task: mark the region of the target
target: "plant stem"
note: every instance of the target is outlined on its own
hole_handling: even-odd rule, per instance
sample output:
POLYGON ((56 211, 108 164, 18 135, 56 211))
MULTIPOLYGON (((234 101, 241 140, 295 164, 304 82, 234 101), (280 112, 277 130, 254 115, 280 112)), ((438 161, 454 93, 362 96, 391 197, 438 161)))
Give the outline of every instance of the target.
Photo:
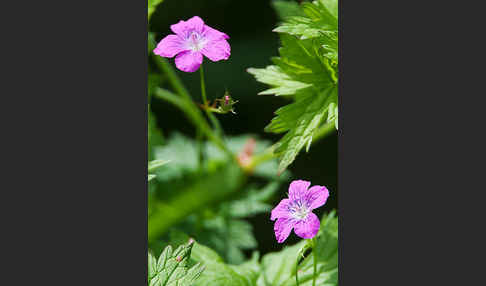
POLYGON ((317 265, 317 261, 315 249, 316 243, 315 237, 313 238, 312 239, 312 243, 313 261, 313 281, 312 286, 315 286, 316 284, 316 279, 317 265))
POLYGON ((208 106, 207 98, 206 94, 205 81, 204 72, 203 63, 201 63, 200 69, 200 73, 201 89, 201 93, 203 101, 203 104, 206 106, 208 106))
POLYGON ((201 113, 198 107, 191 101, 186 100, 178 96, 167 90, 160 88, 156 88, 154 95, 158 98, 165 100, 171 103, 183 111, 192 123, 209 139, 218 147, 222 150, 229 156, 232 158, 235 158, 233 154, 224 143, 224 142, 220 137, 213 133, 212 129, 211 129, 201 113))
POLYGON ((171 65, 169 63, 165 58, 159 57, 157 55, 157 59, 156 62, 159 68, 166 74, 169 81, 171 85, 178 94, 179 94, 186 99, 192 101, 192 99, 187 90, 184 86, 182 82, 175 72, 171 65))
POLYGON ((298 275, 298 265, 300 257, 300 252, 298 256, 297 254, 296 265, 296 275, 295 273, 296 281, 296 286, 299 286, 298 275))
POLYGON ((207 99, 206 92, 205 80, 203 63, 201 63, 200 70, 201 91, 202 98, 205 111, 212 124, 215 129, 216 133, 220 136, 222 136, 223 132, 220 124, 216 117, 213 115, 211 111, 205 108, 209 106, 207 99))

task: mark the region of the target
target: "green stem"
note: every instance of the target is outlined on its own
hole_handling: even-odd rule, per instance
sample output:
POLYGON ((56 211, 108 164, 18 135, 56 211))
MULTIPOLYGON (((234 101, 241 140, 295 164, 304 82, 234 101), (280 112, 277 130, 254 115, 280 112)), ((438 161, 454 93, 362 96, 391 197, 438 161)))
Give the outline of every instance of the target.
POLYGON ((312 243, 313 261, 313 281, 312 286, 314 286, 316 285, 316 281, 317 265, 317 261, 315 249, 316 242, 315 237, 313 238, 312 239, 312 243))
POLYGON ((189 100, 193 101, 187 90, 180 79, 177 75, 172 67, 168 61, 164 58, 157 56, 157 58, 156 62, 158 66, 166 75, 171 85, 177 93, 188 100, 189 100))
POLYGON ((221 138, 215 134, 209 126, 201 113, 199 108, 191 101, 186 100, 178 96, 167 90, 160 88, 156 88, 154 95, 158 98, 165 100, 171 103, 183 111, 192 123, 209 139, 218 147, 222 150, 229 156, 232 158, 234 157, 232 152, 228 148, 221 138))
POLYGON ((299 286, 298 275, 298 265, 300 257, 300 253, 297 257, 296 262, 296 276, 295 274, 296 280, 296 286, 299 286))
POLYGON ((207 98, 206 94, 205 81, 204 72, 203 63, 201 63, 200 70, 200 74, 201 88, 201 92, 204 106, 208 106, 207 98))
POLYGON ((207 107, 209 106, 207 99, 205 81, 204 70, 203 63, 201 63, 200 70, 201 91, 201 93, 203 101, 204 109, 214 128, 219 137, 223 135, 223 131, 219 122, 217 119, 207 107))

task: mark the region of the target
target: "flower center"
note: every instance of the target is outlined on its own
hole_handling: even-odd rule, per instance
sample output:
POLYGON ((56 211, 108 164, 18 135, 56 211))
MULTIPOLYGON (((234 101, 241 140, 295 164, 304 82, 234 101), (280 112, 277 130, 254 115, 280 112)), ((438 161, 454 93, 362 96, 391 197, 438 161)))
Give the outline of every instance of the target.
POLYGON ((295 219, 301 220, 306 218, 309 212, 309 210, 306 204, 299 200, 294 202, 290 205, 289 210, 292 215, 295 219))
POLYGON ((200 34, 195 31, 193 31, 190 35, 186 42, 189 49, 193 51, 199 51, 205 47, 206 41, 200 34))

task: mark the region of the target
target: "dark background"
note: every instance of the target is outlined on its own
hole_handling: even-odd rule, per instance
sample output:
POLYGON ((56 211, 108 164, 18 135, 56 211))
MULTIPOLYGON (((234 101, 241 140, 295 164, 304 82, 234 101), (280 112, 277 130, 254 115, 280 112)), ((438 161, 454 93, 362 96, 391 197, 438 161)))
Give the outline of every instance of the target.
MULTIPOLYGON (((152 15, 149 30, 155 33, 155 38, 157 42, 170 33, 170 25, 197 15, 201 17, 207 25, 224 32, 230 36, 231 56, 227 61, 213 62, 205 58, 204 63, 208 101, 222 96, 226 88, 235 100, 239 100, 235 108, 237 115, 229 114, 217 115, 227 135, 253 134, 276 143, 283 135, 266 133, 262 130, 270 122, 278 108, 288 103, 286 99, 270 95, 256 95, 261 91, 269 87, 256 81, 254 77, 245 71, 250 67, 262 68, 271 64, 271 57, 278 56, 279 39, 278 34, 271 31, 277 26, 279 19, 270 1, 255 0, 247 1, 215 0, 198 1, 184 0, 165 0, 152 15)), ((301 152, 293 163, 289 167, 294 179, 302 179, 311 181, 312 185, 326 185, 330 192, 330 197, 324 207, 314 211, 320 216, 324 213, 337 208, 337 132, 321 140, 310 148, 309 153, 301 152)), ((165 136, 177 130, 194 138, 194 130, 183 114, 177 109, 165 102, 153 100, 151 107, 165 136)), ((254 232, 262 254, 283 247, 274 240, 273 222, 269 220, 269 214, 261 214, 249 220, 254 226, 254 232)), ((190 74, 176 70, 196 102, 201 102, 199 71, 190 74)), ((277 194, 278 200, 286 196, 288 185, 283 184, 277 194)), ((298 241, 296 235, 289 235, 288 244, 298 241)), ((175 61, 170 59, 171 65, 175 61)))

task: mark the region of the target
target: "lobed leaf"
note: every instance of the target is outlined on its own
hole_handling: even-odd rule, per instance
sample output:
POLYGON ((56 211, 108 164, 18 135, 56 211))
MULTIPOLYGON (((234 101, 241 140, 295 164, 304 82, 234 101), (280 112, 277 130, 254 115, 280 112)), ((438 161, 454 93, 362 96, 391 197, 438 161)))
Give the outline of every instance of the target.
POLYGON ((197 264, 189 268, 188 263, 190 256, 193 243, 189 242, 188 244, 179 246, 175 251, 170 245, 163 250, 158 260, 150 253, 148 255, 148 278, 149 286, 191 286, 196 281, 203 271, 204 269, 201 264, 197 264))
MULTIPOLYGON (((279 155, 280 160, 277 172, 281 173, 293 162, 298 154, 304 147, 308 150, 316 133, 320 130, 332 130, 320 128, 333 122, 337 130, 337 87, 338 79, 337 66, 338 56, 337 51, 338 45, 337 0, 318 0, 311 3, 307 2, 299 6, 300 12, 291 17, 286 16, 283 23, 273 31, 279 32, 282 46, 279 50, 280 56, 272 59, 274 64, 262 69, 249 68, 248 72, 254 75, 257 80, 272 87, 258 94, 290 95, 295 101, 275 111, 276 116, 265 129, 266 132, 279 133, 286 133, 282 139, 276 144, 275 153, 279 155)), ((287 12, 292 10, 284 8, 287 12)))

